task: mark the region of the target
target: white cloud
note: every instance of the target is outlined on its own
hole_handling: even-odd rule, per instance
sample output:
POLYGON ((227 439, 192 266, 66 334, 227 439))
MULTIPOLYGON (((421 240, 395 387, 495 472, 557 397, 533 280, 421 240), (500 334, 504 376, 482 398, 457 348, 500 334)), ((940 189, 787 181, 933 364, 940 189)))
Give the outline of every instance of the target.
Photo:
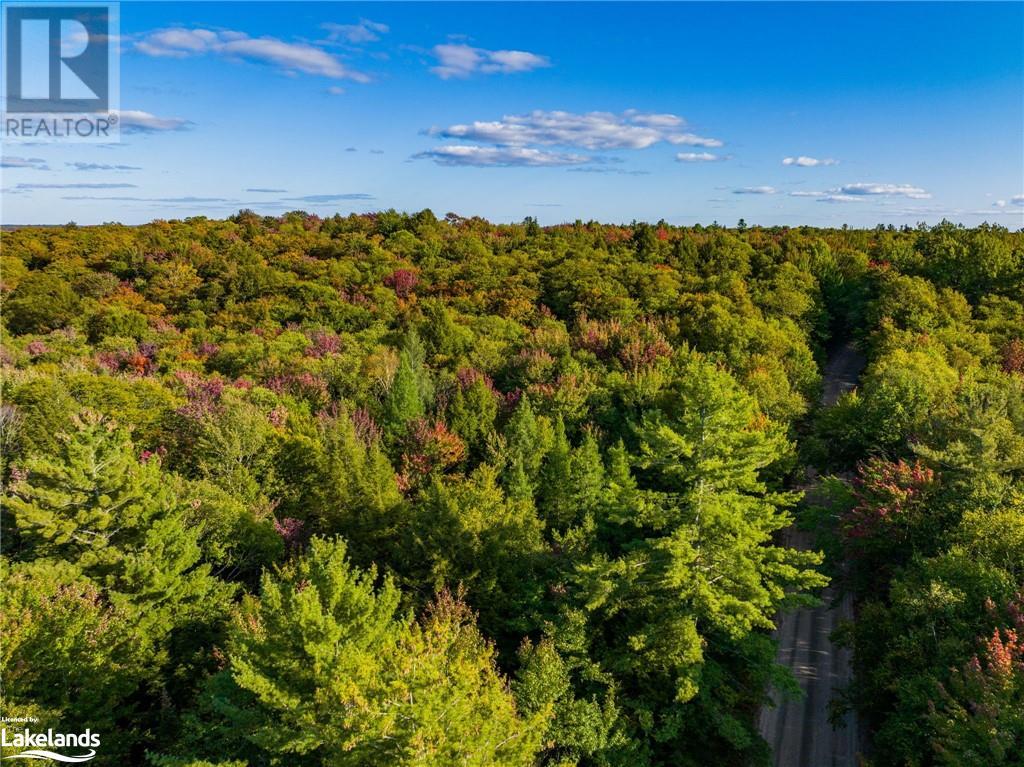
POLYGON ((529 52, 514 50, 488 50, 463 44, 443 44, 434 46, 432 53, 439 63, 429 70, 442 79, 465 78, 477 73, 490 74, 506 74, 524 72, 551 66, 551 62, 547 57, 529 52))
POLYGON ((133 171, 142 170, 140 166, 136 166, 117 164, 95 163, 79 161, 73 162, 66 162, 65 165, 79 171, 133 171))
POLYGON ((675 128, 685 125, 685 119, 673 114, 641 113, 636 110, 628 110, 625 114, 636 124, 659 128, 675 128))
POLYGON ((788 166, 809 167, 838 165, 838 160, 830 158, 820 159, 802 155, 795 157, 786 157, 782 160, 782 164, 788 166))
POLYGON ((777 190, 771 186, 756 186, 754 187, 742 187, 733 190, 733 194, 766 195, 772 195, 777 193, 777 190))
POLYGON ((833 193, 854 196, 875 196, 904 197, 912 199, 930 199, 932 195, 921 188, 906 184, 856 183, 841 186, 836 190, 829 190, 833 193))
POLYGON ((148 112, 137 110, 123 110, 118 113, 120 130, 126 133, 147 133, 182 130, 192 125, 191 121, 181 118, 171 118, 159 117, 148 112))
POLYGON ((678 131, 686 123, 677 115, 640 113, 632 110, 619 114, 604 112, 593 112, 582 114, 560 111, 537 110, 523 115, 509 115, 495 121, 478 121, 468 124, 458 124, 433 132, 445 138, 453 138, 505 146, 550 145, 581 147, 588 150, 643 149, 660 142, 712 148, 723 146, 721 141, 678 131))
POLYGON ((207 52, 213 48, 219 41, 218 33, 209 30, 201 29, 168 28, 151 32, 135 43, 134 49, 149 56, 182 58, 207 52))
POLYGON ((859 197, 854 195, 842 194, 826 193, 816 199, 819 202, 833 203, 856 202, 863 201, 863 197, 859 197))
POLYGON ((62 200, 85 201, 103 200, 110 201, 136 202, 175 203, 203 203, 232 202, 229 198, 184 196, 185 197, 157 197, 119 196, 63 196, 62 200))
POLYGON ((362 18, 357 25, 345 25, 327 22, 320 26, 328 32, 328 38, 332 41, 342 40, 354 44, 372 42, 380 40, 380 35, 390 32, 388 25, 362 18))
POLYGON ((59 183, 53 184, 19 183, 14 188, 18 190, 57 189, 109 189, 136 188, 136 184, 124 183, 59 183))
POLYGON ((1016 206, 1024 206, 1024 194, 1019 194, 1021 195, 1016 195, 1011 198, 1010 203, 1016 206))
POLYGON ((938 206, 928 206, 924 207, 918 206, 916 207, 906 207, 886 208, 879 211, 879 215, 890 217, 918 217, 917 220, 921 220, 920 216, 941 216, 945 217, 952 216, 958 216, 964 214, 966 211, 958 209, 949 208, 938 206))
POLYGON ((608 174, 637 176, 650 175, 650 171, 640 170, 631 170, 605 165, 585 165, 582 166, 569 167, 567 172, 608 174))
POLYGON ((373 200, 375 196, 365 193, 337 193, 333 194, 313 194, 295 197, 282 198, 284 202, 290 202, 326 203, 347 200, 373 200))
POLYGON ((548 167, 578 165, 591 162, 594 158, 576 154, 551 152, 525 147, 486 147, 466 145, 448 145, 415 154, 414 159, 430 159, 439 165, 456 166, 499 167, 523 166, 532 167, 548 167))
POLYGON ((337 86, 331 86, 326 89, 326 92, 330 95, 334 95, 336 96, 345 94, 345 89, 341 87, 337 86))
POLYGON ((859 202, 870 196, 901 197, 912 199, 931 199, 931 194, 920 188, 905 184, 854 183, 823 191, 791 191, 788 196, 816 198, 819 202, 859 202))
POLYGON ((366 74, 350 69, 336 56, 318 47, 305 43, 286 42, 271 36, 253 38, 244 33, 224 30, 188 29, 177 27, 150 32, 135 43, 134 49, 148 56, 181 58, 206 54, 214 54, 230 59, 245 60, 274 65, 288 72, 297 72, 336 79, 349 79, 365 83, 370 79, 366 74))
POLYGON ((999 207, 997 206, 995 210, 990 209, 971 211, 975 215, 983 216, 1000 215, 1009 215, 1017 217, 1024 217, 1024 211, 1023 211, 1016 207, 999 207))
POLYGON ((5 156, 0 159, 0 168, 25 168, 39 170, 49 170, 47 163, 43 158, 26 158, 10 156, 5 156))
POLYGON ((666 139, 669 143, 676 145, 685 145, 711 148, 715 148, 723 146, 723 142, 717 139, 703 137, 690 133, 669 135, 666 139))
POLYGON ((370 79, 365 74, 348 69, 336 57, 321 49, 305 44, 287 43, 271 37, 237 39, 225 42, 219 47, 218 52, 227 56, 235 56, 273 64, 289 71, 298 71, 303 73, 337 79, 347 78, 360 82, 366 82, 370 79))
POLYGON ((801 190, 789 192, 789 196, 798 197, 816 198, 820 202, 829 202, 833 203, 840 202, 857 202, 866 199, 862 196, 843 194, 837 190, 819 191, 808 191, 801 190))
POLYGON ((723 161, 727 159, 725 156, 717 155, 707 152, 687 152, 685 153, 676 153, 676 159, 678 162, 693 163, 697 163, 723 161))

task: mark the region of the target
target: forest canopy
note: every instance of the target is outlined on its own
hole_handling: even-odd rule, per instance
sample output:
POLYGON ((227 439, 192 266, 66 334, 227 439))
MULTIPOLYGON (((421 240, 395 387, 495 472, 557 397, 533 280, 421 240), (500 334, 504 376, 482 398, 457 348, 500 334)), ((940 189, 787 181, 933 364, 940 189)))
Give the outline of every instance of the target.
POLYGON ((767 763, 768 749, 753 725, 769 684, 787 686, 770 634, 777 612, 809 601, 837 570, 817 552, 786 548, 779 534, 799 517, 806 466, 842 473, 828 514, 816 518, 828 556, 847 561, 860 618, 847 630, 859 673, 849 698, 875 730, 877 765, 1020 765, 1024 732, 1024 236, 996 226, 853 229, 676 227, 665 224, 500 224, 428 211, 323 217, 302 213, 80 227, 26 228, 2 232, 2 618, 2 710, 68 730, 91 728, 104 736, 96 765, 524 765, 625 767, 767 763), (855 339, 870 360, 859 387, 828 410, 816 406, 829 345, 855 339))

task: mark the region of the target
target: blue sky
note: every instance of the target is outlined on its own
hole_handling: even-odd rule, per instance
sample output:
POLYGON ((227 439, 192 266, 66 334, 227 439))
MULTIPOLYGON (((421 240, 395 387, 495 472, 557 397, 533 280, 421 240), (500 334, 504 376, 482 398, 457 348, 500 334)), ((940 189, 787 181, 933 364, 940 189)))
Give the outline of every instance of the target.
POLYGON ((543 224, 574 220, 699 222, 870 226, 950 219, 972 225, 986 220, 1017 228, 1024 224, 1024 8, 1023 3, 709 3, 182 3, 122 2, 120 7, 122 141, 117 145, 12 145, 3 147, 3 219, 4 223, 128 222, 201 215, 224 217, 245 206, 270 215, 297 208, 321 214, 382 209, 451 211, 508 222, 535 215, 543 224))

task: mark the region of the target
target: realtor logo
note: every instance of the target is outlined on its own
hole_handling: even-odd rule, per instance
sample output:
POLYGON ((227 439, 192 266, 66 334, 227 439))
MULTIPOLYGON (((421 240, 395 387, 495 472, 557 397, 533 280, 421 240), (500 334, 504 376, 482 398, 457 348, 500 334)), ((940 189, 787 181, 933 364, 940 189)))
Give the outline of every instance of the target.
POLYGON ((3 77, 4 139, 29 138, 35 140, 109 140, 116 137, 116 101, 118 85, 117 3, 85 3, 71 5, 32 3, 3 3, 3 77))

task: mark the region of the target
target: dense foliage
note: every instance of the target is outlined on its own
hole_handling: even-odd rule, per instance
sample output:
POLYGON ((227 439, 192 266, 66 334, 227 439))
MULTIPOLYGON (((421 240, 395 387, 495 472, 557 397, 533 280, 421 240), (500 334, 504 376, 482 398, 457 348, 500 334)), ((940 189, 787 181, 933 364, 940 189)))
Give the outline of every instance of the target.
POLYGON ((498 225, 425 211, 321 219, 301 213, 118 226, 24 229, 3 233, 2 461, 3 483, 3 709, 67 731, 90 727, 104 736, 96 764, 189 765, 747 765, 768 756, 751 723, 770 682, 785 684, 769 633, 777 610, 798 603, 824 583, 817 554, 780 547, 776 533, 792 522, 803 461, 861 466, 854 497, 838 524, 864 604, 854 639, 862 673, 853 697, 875 720, 889 763, 1008 764, 1021 737, 1024 417, 1024 240, 1002 229, 836 230, 598 225, 498 225), (873 359, 861 390, 822 414, 814 411, 828 339, 858 327, 873 359))
POLYGON ((860 333, 869 360, 859 388, 821 416, 816 428, 836 465, 855 467, 848 498, 837 525, 859 607, 858 618, 849 635, 855 651, 857 680, 850 697, 872 727, 877 765, 949 765, 983 767, 1024 764, 1024 647, 1021 643, 1024 602, 1024 369, 1020 356, 1024 334, 1024 280, 1019 242, 988 229, 969 231, 940 227, 879 249, 860 333))

